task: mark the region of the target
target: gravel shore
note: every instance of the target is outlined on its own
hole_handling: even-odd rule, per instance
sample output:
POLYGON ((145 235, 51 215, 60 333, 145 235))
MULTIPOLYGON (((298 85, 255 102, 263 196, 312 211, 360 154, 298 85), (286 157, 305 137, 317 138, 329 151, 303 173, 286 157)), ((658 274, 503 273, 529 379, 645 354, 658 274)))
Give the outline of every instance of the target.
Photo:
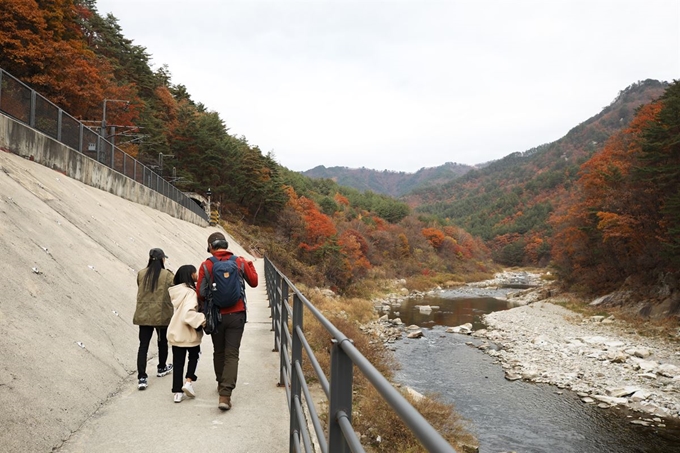
MULTIPOLYGON (((556 304, 559 298, 547 298, 508 310, 491 313, 484 317, 487 329, 476 331, 471 335, 488 340, 479 347, 499 360, 505 370, 507 380, 519 379, 550 384, 577 392, 585 404, 595 404, 604 409, 618 405, 627 407, 641 414, 632 423, 663 426, 664 419, 680 419, 680 356, 677 339, 641 335, 635 327, 611 316, 584 316, 556 304)), ((535 300, 537 291, 527 291, 520 297, 509 297, 520 303, 525 295, 529 301, 535 300)))
MULTIPOLYGON (((496 358, 505 371, 506 379, 546 383, 576 392, 585 404, 593 404, 603 409, 620 406, 631 409, 638 416, 631 416, 631 423, 662 427, 671 419, 675 426, 680 420, 680 328, 674 336, 644 335, 635 326, 611 316, 586 316, 563 307, 565 300, 545 285, 539 274, 524 272, 507 272, 496 275, 493 280, 465 285, 457 288, 432 291, 428 294, 447 293, 445 297, 491 297, 508 300, 515 308, 484 315, 486 329, 471 331, 472 325, 452 326, 446 331, 456 334, 469 334, 483 341, 468 343, 496 358), (515 283, 532 287, 522 290, 507 288, 515 283)), ((365 326, 365 330, 371 332, 388 345, 405 335, 411 338, 419 338, 422 334, 417 326, 404 326, 399 319, 388 320, 386 314, 378 321, 365 326)), ((421 298, 423 294, 402 294, 375 301, 377 309, 398 306, 406 298, 421 298)))

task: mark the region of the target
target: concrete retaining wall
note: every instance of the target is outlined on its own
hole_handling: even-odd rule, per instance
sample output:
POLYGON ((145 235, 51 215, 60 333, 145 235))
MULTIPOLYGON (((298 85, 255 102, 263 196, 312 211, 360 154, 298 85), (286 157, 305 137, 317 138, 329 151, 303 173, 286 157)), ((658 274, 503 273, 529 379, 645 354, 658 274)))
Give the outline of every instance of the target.
MULTIPOLYGON (((136 272, 147 265, 149 248, 161 247, 170 258, 165 265, 174 272, 181 264, 199 265, 206 257, 205 242, 209 234, 220 229, 213 227, 205 228, 86 185, 49 168, 11 153, 0 152, 0 408, 0 451, 50 452, 71 436, 130 375, 136 375, 136 353, 138 345, 138 328, 132 324, 136 295, 136 272)), ((41 149, 41 159, 54 159, 53 165, 63 171, 70 165, 95 180, 105 172, 76 156, 63 160, 62 152, 53 141, 28 134, 21 155, 31 149, 41 149)), ((164 385, 170 402, 171 380, 155 381, 156 341, 152 340, 148 369, 153 385, 164 385)), ((230 238, 230 248, 240 255, 249 256, 230 238)), ((126 432, 110 432, 112 438, 125 438, 126 432)), ((21 137, 26 131, 11 130, 13 137, 21 137)), ((146 444, 141 450, 154 448, 146 444)))
POLYGON ((39 132, 5 115, 0 112, 0 150, 8 151, 51 168, 88 185, 108 192, 125 199, 148 206, 177 218, 191 222, 201 226, 208 226, 207 221, 165 196, 82 154, 39 132))

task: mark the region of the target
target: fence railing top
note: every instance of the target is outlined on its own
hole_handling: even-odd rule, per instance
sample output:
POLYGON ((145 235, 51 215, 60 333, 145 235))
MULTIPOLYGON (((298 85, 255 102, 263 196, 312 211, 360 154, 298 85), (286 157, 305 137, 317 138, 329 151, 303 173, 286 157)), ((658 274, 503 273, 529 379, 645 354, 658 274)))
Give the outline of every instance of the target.
MULTIPOLYGON (((0 80, 2 80, 2 85, 0 85, 0 99, 4 100, 2 97, 2 86, 8 83, 8 79, 20 84, 23 89, 28 90, 34 100, 40 100, 48 103, 56 108, 58 112, 77 122, 81 127, 81 132, 96 135, 99 142, 103 142, 109 145, 113 152, 117 151, 122 153, 146 171, 148 171, 166 184, 176 189, 176 188, 146 165, 142 163, 111 142, 101 135, 99 130, 86 125, 71 115, 64 111, 48 99, 43 96, 26 84, 0 67, 0 80)), ((160 190, 159 186, 164 187, 167 186, 156 183, 155 188, 147 184, 146 179, 142 183, 146 186, 158 192, 183 206, 198 215, 205 220, 209 220, 208 214, 195 203, 189 203, 190 199, 182 192, 178 190, 160 190)), ((36 107, 34 101, 30 101, 30 117, 34 116, 36 107)), ((27 124, 31 127, 37 127, 32 124, 27 123, 10 112, 4 112, 18 120, 27 124)), ((114 170, 113 163, 106 162, 102 162, 97 159, 101 164, 105 165, 114 170)), ((81 142, 78 152, 83 152, 81 142)), ((58 140, 67 146, 71 146, 62 140, 58 140)), ((124 174, 125 178, 130 176, 124 174)))

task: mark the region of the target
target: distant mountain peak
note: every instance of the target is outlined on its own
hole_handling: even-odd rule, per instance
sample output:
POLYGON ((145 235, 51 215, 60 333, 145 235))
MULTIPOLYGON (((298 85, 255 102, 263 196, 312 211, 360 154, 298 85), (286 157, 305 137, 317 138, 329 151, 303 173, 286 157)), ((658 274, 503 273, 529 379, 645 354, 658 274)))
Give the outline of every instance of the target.
POLYGON ((358 169, 339 166, 327 167, 321 165, 300 173, 306 176, 315 179, 330 179, 341 185, 364 191, 369 190, 376 193, 388 195, 399 198, 415 189, 449 182, 463 175, 475 167, 453 162, 447 162, 442 165, 434 167, 424 167, 413 173, 390 170, 374 170, 363 167, 358 169))

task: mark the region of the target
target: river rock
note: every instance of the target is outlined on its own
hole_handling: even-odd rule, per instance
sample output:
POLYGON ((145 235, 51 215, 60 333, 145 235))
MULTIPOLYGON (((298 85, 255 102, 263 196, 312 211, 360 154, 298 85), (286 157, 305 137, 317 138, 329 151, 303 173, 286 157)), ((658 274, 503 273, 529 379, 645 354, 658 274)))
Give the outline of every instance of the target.
POLYGON ((633 366, 634 370, 640 370, 644 372, 655 372, 658 367, 658 363, 654 361, 643 360, 636 357, 630 357, 630 361, 633 366))
POLYGON ((511 381, 519 380, 522 379, 522 376, 516 373, 510 371, 506 371, 505 374, 505 379, 511 381))
POLYGON ((610 351, 607 351, 606 355, 606 359, 610 361, 610 362, 619 363, 625 363, 627 360, 629 356, 624 351, 620 350, 614 350, 610 351))
POLYGON ((645 400, 649 398, 652 394, 650 391, 644 390, 639 390, 630 396, 630 400, 633 402, 640 402, 645 400))
POLYGON ((451 333, 455 333, 470 334, 472 331, 472 325, 471 323, 467 323, 462 325, 454 327, 447 328, 445 332, 451 333))
POLYGON ((501 363, 507 380, 525 378, 533 382, 550 384, 580 393, 585 402, 625 406, 634 410, 662 418, 680 418, 680 355, 676 345, 661 338, 640 336, 634 327, 627 326, 624 321, 605 325, 603 321, 582 323, 584 317, 561 306, 538 301, 531 304, 485 315, 486 333, 477 336, 494 342, 500 349, 492 354, 501 363), (596 400, 591 395, 597 395, 600 399, 596 400), (652 355, 656 360, 647 360, 652 355))
POLYGON ((644 359, 652 355, 652 351, 648 348, 640 347, 636 347, 634 348, 630 348, 625 350, 626 353, 632 356, 633 356, 644 359))
POLYGON ((418 308, 420 313, 423 314, 428 314, 432 312, 432 307, 429 305, 416 305, 416 308, 418 308))
POLYGON ((665 363, 660 365, 659 365, 656 372, 661 375, 664 376, 673 378, 680 375, 680 367, 670 364, 665 363))
POLYGON ((629 402, 627 398, 622 398, 609 396, 599 395, 591 395, 592 398, 605 403, 612 405, 624 405, 629 402))
POLYGON ((628 396, 642 390, 638 387, 630 386, 625 386, 627 387, 609 388, 606 389, 606 393, 610 396, 615 397, 619 397, 628 396))
POLYGON ((407 334, 407 338, 412 339, 420 338, 423 337, 423 333, 422 330, 417 330, 419 331, 410 332, 412 333, 407 334))
POLYGON ((424 399, 426 397, 412 388, 407 386, 405 389, 408 394, 416 401, 420 401, 424 399))

